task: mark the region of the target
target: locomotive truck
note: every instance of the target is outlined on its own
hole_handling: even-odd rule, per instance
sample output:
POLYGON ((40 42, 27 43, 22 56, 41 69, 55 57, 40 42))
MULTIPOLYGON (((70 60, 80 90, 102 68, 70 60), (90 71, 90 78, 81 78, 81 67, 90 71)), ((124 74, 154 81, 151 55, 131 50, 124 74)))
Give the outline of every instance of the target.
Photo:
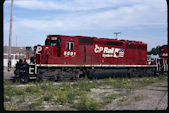
POLYGON ((71 80, 78 79, 85 76, 92 78, 115 77, 121 76, 119 77, 133 77, 150 76, 154 76, 156 73, 156 65, 147 65, 147 44, 140 41, 135 41, 123 40, 103 38, 92 37, 82 36, 76 36, 54 35, 48 35, 45 41, 45 45, 38 45, 34 46, 34 55, 31 59, 31 63, 25 63, 21 60, 16 64, 16 68, 14 72, 15 74, 15 79, 19 79, 23 83, 27 83, 30 79, 34 79, 38 81, 44 80, 44 79, 57 81, 58 80, 71 80))

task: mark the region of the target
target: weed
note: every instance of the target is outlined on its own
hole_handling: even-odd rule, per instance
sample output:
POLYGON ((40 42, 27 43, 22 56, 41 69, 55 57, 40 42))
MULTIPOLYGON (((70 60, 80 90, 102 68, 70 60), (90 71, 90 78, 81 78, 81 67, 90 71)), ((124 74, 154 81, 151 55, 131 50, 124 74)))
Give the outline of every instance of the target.
POLYGON ((126 101, 129 99, 125 96, 123 98, 122 96, 122 100, 121 98, 117 104, 120 106, 124 105, 128 105, 132 103, 130 101, 126 101))
POLYGON ((24 93, 25 93, 23 88, 9 87, 11 88, 8 87, 4 89, 4 95, 6 96, 13 97, 11 96, 15 96, 18 95, 16 96, 24 95, 24 93))
POLYGON ((163 75, 159 75, 158 78, 160 80, 166 80, 168 76, 167 74, 161 74, 163 75))
POLYGON ((29 105, 30 110, 37 110, 39 106, 43 105, 42 104, 41 101, 36 101, 38 102, 34 102, 29 105))
POLYGON ((8 80, 4 80, 4 85, 12 85, 14 83, 12 81, 8 80))
POLYGON ((63 88, 65 95, 66 93, 67 102, 72 103, 75 98, 77 93, 76 92, 74 88, 73 88, 71 84, 63 84, 63 88))
POLYGON ((128 99, 125 95, 120 101, 120 102, 124 102, 128 100, 128 99))
POLYGON ((89 98, 87 94, 87 92, 83 91, 80 93, 80 97, 78 101, 78 109, 81 110, 98 110, 99 108, 99 102, 97 101, 93 98, 89 98))
POLYGON ((63 104, 67 102, 67 97, 66 92, 59 89, 57 91, 57 96, 56 94, 57 98, 57 102, 58 102, 62 104, 63 104))
POLYGON ((24 90, 20 89, 17 90, 13 92, 15 92, 15 95, 24 95, 24 90))
POLYGON ((90 82, 87 78, 84 78, 80 79, 80 80, 75 83, 77 84, 74 84, 75 87, 79 87, 77 88, 81 91, 90 91, 91 88, 95 88, 97 86, 97 82, 96 81, 92 81, 90 82), (75 86, 75 85, 76 85, 77 86, 75 86))
POLYGON ((99 106, 100 106, 98 101, 96 101, 93 97, 92 99, 91 97, 90 102, 89 110, 99 110, 99 106))
POLYGON ((5 105, 5 110, 10 111, 17 111, 18 109, 18 107, 16 103, 12 104, 9 104, 5 105))
POLYGON ((142 95, 137 95, 139 96, 134 96, 134 100, 136 101, 140 101, 145 97, 142 95))
POLYGON ((52 94, 47 95, 43 96, 43 100, 46 101, 50 101, 52 98, 52 94))
POLYGON ((74 89, 73 88, 71 84, 63 84, 63 88, 65 91, 70 90, 74 89))
POLYGON ((112 84, 113 84, 114 87, 119 88, 123 88, 123 86, 124 86, 122 81, 119 79, 115 79, 117 80, 114 80, 112 84))
POLYGON ((108 104, 112 102, 112 101, 118 97, 119 97, 119 94, 115 93, 113 94, 111 94, 103 98, 104 102, 103 100, 103 104, 108 104))
POLYGON ((140 81, 140 85, 142 86, 146 86, 155 82, 154 78, 151 77, 147 78, 149 77, 143 77, 142 81, 140 81))
POLYGON ((129 83, 129 81, 128 80, 123 78, 122 81, 121 81, 123 85, 128 85, 129 83))
POLYGON ((111 77, 108 78, 102 79, 104 80, 99 83, 101 85, 112 85, 114 81, 111 77))
POLYGON ((41 89, 44 91, 48 90, 47 82, 44 80, 41 84, 41 89))
POLYGON ((152 77, 151 76, 148 80, 149 83, 155 83, 155 79, 152 77))
POLYGON ((24 90, 28 93, 36 93, 40 92, 40 86, 29 86, 24 90))
POLYGON ((71 103, 75 100, 76 94, 77 94, 75 90, 70 90, 68 91, 67 92, 67 100, 70 104, 71 103))
POLYGON ((126 93, 127 95, 131 93, 132 89, 133 88, 126 88, 126 93))
POLYGON ((44 102, 44 98, 43 97, 39 99, 34 102, 33 102, 29 105, 29 109, 32 110, 39 110, 43 108, 42 103, 44 102))
POLYGON ((21 99, 18 101, 19 104, 25 102, 26 98, 26 97, 27 96, 23 95, 19 98, 21 99))
POLYGON ((4 96, 4 102, 11 101, 11 98, 8 96, 4 96))

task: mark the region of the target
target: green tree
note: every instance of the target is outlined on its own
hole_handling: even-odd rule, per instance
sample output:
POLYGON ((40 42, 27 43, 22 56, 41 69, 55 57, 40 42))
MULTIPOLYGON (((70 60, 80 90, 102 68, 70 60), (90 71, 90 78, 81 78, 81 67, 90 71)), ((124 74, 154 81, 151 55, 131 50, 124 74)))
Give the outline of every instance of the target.
POLYGON ((155 46, 157 47, 150 49, 152 50, 148 52, 149 56, 150 54, 157 55, 159 53, 161 46, 157 45, 159 46, 155 46))

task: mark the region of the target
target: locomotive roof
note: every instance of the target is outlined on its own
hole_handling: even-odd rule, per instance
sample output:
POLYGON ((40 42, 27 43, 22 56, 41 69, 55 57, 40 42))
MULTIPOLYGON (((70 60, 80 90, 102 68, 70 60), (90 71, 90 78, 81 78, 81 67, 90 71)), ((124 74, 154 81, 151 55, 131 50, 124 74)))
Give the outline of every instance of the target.
POLYGON ((86 36, 73 36, 59 35, 49 35, 48 34, 47 39, 50 39, 52 37, 58 37, 71 38, 82 38, 95 39, 95 41, 110 41, 119 42, 123 42, 131 44, 147 44, 142 42, 143 41, 138 41, 126 40, 120 39, 122 40, 117 39, 103 38, 92 37, 86 36))

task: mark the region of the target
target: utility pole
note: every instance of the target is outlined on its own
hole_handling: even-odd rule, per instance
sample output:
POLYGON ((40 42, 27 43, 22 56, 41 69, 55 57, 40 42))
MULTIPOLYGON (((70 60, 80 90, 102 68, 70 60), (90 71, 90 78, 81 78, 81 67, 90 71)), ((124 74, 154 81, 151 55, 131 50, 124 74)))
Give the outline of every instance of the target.
POLYGON ((17 46, 17 34, 16 36, 16 48, 17 46))
POLYGON ((121 34, 121 32, 114 32, 115 36, 116 34, 116 39, 118 39, 118 36, 117 38, 118 34, 121 34))
POLYGON ((13 0, 11 0, 11 11, 10 20, 9 33, 9 38, 8 51, 8 71, 10 71, 11 67, 11 47, 12 33, 12 26, 13 12, 13 0))

